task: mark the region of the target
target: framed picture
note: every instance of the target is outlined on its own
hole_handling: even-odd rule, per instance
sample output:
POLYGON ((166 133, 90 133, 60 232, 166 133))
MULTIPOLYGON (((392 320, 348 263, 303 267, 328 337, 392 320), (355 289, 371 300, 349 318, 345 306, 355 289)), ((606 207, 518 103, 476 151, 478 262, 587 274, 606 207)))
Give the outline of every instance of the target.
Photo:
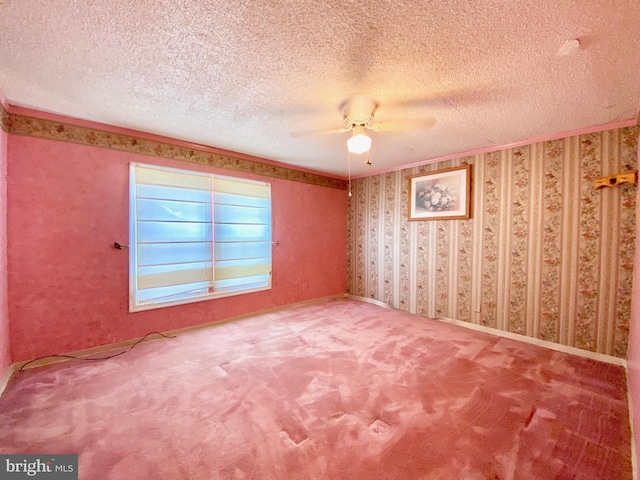
POLYGON ((468 219, 471 215, 471 165, 466 165, 424 174, 414 175, 409 178, 409 220, 433 220, 468 219))

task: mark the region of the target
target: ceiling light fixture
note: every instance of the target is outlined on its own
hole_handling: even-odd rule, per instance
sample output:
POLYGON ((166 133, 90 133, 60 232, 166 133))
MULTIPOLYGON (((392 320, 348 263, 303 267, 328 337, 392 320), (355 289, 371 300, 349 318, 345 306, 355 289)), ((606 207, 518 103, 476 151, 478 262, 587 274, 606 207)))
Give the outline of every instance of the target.
POLYGON ((371 147, 371 138, 366 135, 364 125, 354 125, 353 128, 353 135, 348 139, 347 143, 348 151, 355 154, 361 154, 369 151, 371 147))

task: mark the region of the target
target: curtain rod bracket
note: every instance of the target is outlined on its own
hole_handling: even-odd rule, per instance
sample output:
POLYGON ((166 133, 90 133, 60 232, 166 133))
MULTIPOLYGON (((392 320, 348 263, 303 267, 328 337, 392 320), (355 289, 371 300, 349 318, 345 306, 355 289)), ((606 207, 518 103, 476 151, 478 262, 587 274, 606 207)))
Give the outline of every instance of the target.
POLYGON ((122 250, 122 248, 129 248, 129 245, 125 244, 121 244, 117 242, 114 242, 113 246, 117 249, 120 250, 122 250))

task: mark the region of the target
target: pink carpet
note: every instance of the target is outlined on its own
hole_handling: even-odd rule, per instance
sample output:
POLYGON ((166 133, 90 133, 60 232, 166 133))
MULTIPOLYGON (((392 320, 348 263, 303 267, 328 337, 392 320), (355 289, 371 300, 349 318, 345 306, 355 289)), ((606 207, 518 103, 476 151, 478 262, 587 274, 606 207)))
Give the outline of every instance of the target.
POLYGON ((102 362, 73 361, 19 373, 0 400, 0 453, 78 453, 80 479, 254 479, 346 480, 399 479, 546 479, 632 479, 631 454, 625 372, 623 368, 490 335, 349 299, 342 299, 315 305, 292 308, 279 313, 261 315, 170 339, 142 343, 126 355, 102 362))

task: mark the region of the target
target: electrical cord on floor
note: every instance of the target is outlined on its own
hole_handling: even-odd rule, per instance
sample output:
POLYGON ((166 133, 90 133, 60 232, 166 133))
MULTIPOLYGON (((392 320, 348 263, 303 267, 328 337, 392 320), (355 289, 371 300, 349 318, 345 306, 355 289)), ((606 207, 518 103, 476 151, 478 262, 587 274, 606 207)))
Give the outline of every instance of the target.
POLYGON ((50 358, 63 358, 80 360, 87 361, 98 361, 105 360, 117 357, 126 353, 130 351, 135 347, 142 342, 151 335, 156 334, 161 336, 165 338, 176 338, 176 336, 166 335, 159 332, 153 331, 148 333, 144 336, 131 345, 127 349, 115 354, 110 355, 102 357, 82 357, 70 355, 63 354, 49 355, 36 358, 29 361, 23 364, 18 370, 18 372, 22 371, 26 366, 32 363, 43 359, 50 358))

